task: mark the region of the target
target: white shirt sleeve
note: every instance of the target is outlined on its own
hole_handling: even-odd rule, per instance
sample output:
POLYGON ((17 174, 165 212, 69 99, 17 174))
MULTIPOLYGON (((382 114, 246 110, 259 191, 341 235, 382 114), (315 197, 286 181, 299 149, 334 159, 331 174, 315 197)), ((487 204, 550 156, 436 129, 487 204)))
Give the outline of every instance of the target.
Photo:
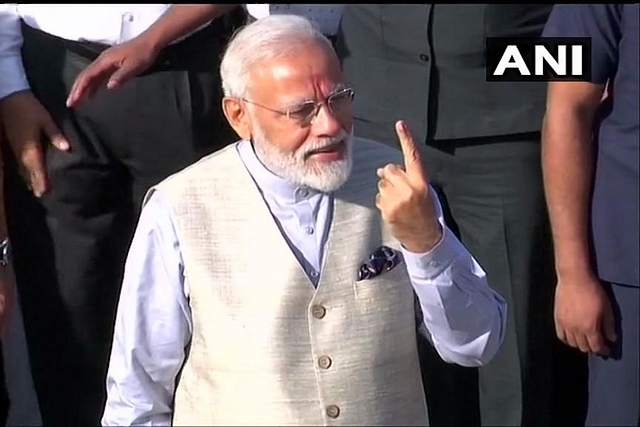
POLYGON ((127 259, 115 326, 113 344, 107 378, 107 400, 102 422, 103 426, 124 426, 141 425, 146 426, 171 425, 176 378, 185 360, 185 350, 191 338, 192 323, 183 274, 183 263, 178 241, 169 210, 158 193, 153 193, 143 208, 127 259))
POLYGON ((423 323, 420 329, 432 343, 444 361, 470 367, 480 366, 491 360, 501 345, 506 327, 507 306, 503 298, 489 287, 485 272, 473 257, 445 224, 441 206, 433 188, 431 191, 437 211, 438 218, 443 228, 443 238, 429 253, 418 254, 402 249, 407 269, 422 310, 423 323))
POLYGON ((22 44, 22 37, 19 17, 16 4, 5 3, 0 5, 0 100, 16 92, 29 89, 29 85, 24 70, 20 51, 22 44))

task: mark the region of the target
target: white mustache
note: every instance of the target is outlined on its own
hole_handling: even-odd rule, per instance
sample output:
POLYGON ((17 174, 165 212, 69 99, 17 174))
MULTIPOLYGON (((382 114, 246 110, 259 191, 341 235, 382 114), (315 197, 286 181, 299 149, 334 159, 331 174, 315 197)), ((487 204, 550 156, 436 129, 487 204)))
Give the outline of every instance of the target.
POLYGON ((314 141, 307 144, 304 148, 303 156, 306 157, 311 154, 317 151, 324 150, 346 142, 350 135, 346 131, 342 130, 340 134, 334 137, 318 139, 314 141))

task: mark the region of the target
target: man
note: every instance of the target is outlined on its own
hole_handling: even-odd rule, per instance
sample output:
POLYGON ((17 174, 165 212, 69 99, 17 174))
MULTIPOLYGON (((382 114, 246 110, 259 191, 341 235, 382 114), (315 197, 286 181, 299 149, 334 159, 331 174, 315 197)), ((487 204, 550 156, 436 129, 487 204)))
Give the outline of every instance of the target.
POLYGON ((543 163, 546 191, 553 232, 558 283, 555 300, 555 320, 558 337, 567 344, 589 354, 589 399, 586 426, 640 426, 640 333, 639 227, 640 99, 639 85, 640 15, 639 4, 556 5, 545 28, 545 37, 589 37, 591 41, 591 80, 586 82, 552 82, 549 86, 543 136, 543 163), (600 104, 606 84, 608 96, 600 104))
POLYGON ((274 14, 293 14, 303 16, 309 20, 334 44, 336 37, 344 5, 338 4, 246 4, 246 8, 251 20, 259 19, 274 14))
POLYGON ((2 4, 0 8, 0 110, 15 159, 8 158, 8 218, 34 382, 44 425, 98 425, 105 401, 104 382, 124 260, 143 195, 150 186, 207 153, 232 141, 231 132, 221 116, 218 69, 220 53, 233 28, 225 17, 236 5, 180 5, 162 4, 80 5, 2 4), (16 171, 22 171, 29 188, 19 178, 16 171))
POLYGON ((403 122, 396 124, 404 157, 404 167, 383 163, 402 159, 398 151, 374 142, 350 137, 352 89, 344 84, 339 63, 329 41, 304 17, 277 14, 247 25, 230 43, 221 64, 225 117, 243 140, 214 154, 162 182, 148 192, 127 261, 108 376, 108 399, 102 425, 285 425, 426 425, 427 418, 416 347, 416 312, 421 317, 420 326, 446 361, 475 367, 490 360, 500 344, 506 308, 501 298, 487 286, 483 270, 443 224, 440 205, 430 189, 416 148, 403 122))
POLYGON ((510 309, 505 340, 494 362, 476 371, 441 363, 428 344, 423 347, 425 383, 432 425, 538 426, 551 424, 554 338, 552 322, 553 268, 540 165, 540 128, 544 107, 545 83, 487 83, 485 66, 485 37, 498 36, 536 37, 541 33, 552 5, 500 4, 451 5, 443 4, 405 5, 345 5, 337 43, 346 78, 354 87, 358 96, 354 101, 354 126, 356 135, 394 145, 395 137, 391 131, 394 119, 404 117, 414 130, 426 169, 445 206, 448 222, 486 271, 490 285, 504 297, 510 309))

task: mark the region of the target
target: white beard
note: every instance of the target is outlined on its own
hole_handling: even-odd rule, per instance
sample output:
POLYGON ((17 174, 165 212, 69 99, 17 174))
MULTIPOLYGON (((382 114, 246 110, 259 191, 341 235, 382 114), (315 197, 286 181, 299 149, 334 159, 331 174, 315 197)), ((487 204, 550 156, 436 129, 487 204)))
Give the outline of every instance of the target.
POLYGON ((283 151, 275 144, 268 140, 260 126, 255 126, 255 135, 252 135, 253 143, 256 154, 265 167, 273 173, 294 185, 305 186, 318 191, 327 193, 335 191, 345 183, 351 174, 352 166, 352 152, 353 130, 349 133, 343 130, 337 137, 319 139, 305 143, 296 150, 292 152, 283 151), (342 142, 345 144, 345 154, 343 159, 327 163, 306 164, 306 159, 309 152, 342 142))

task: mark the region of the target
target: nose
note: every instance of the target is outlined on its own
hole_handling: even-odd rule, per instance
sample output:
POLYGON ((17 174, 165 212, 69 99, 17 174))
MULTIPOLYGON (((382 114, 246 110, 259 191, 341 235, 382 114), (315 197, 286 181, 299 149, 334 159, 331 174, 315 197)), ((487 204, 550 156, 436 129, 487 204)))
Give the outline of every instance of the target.
POLYGON ((338 119, 336 115, 332 112, 330 107, 324 102, 320 107, 312 123, 313 131, 318 136, 324 137, 327 136, 336 136, 342 129, 342 123, 338 119))

